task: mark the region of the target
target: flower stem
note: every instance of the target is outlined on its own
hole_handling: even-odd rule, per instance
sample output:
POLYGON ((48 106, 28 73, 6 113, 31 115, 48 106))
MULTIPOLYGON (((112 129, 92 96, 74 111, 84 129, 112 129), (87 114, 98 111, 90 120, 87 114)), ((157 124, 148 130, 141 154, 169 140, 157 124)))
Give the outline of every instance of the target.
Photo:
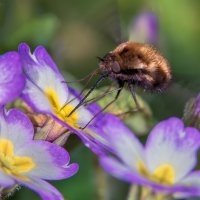
POLYGON ((132 185, 130 188, 127 200, 170 200, 172 199, 171 195, 162 193, 158 193, 153 191, 149 188, 145 187, 140 187, 136 185, 132 185))

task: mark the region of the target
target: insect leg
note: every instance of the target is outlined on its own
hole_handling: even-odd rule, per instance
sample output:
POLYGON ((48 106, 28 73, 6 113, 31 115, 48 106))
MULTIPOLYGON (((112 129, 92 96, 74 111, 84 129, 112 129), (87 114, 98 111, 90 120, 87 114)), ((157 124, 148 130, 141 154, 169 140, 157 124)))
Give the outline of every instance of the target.
POLYGON ((82 129, 85 129, 96 117, 111 105, 117 100, 123 88, 123 84, 120 88, 119 86, 119 90, 118 90, 116 95, 114 99, 108 103, 105 107, 95 114, 92 118, 82 129))
POLYGON ((129 89, 135 102, 136 107, 139 111, 140 107, 136 97, 134 85, 132 84, 128 84, 129 89))
POLYGON ((86 94, 75 107, 69 114, 68 117, 75 112, 75 110, 79 108, 84 102, 85 100, 90 94, 100 83, 101 82, 107 77, 107 74, 104 74, 100 76, 100 77, 90 89, 86 94))
POLYGON ((78 96, 73 98, 70 100, 65 102, 65 103, 60 109, 60 111, 64 109, 67 105, 76 99, 81 97, 81 96, 86 89, 90 81, 94 76, 95 74, 96 76, 96 70, 94 71, 90 74, 88 75, 91 75, 86 77, 89 77, 84 87, 81 91, 79 95, 78 96))
POLYGON ((67 83, 68 84, 76 82, 81 82, 88 79, 88 77, 91 81, 91 77, 92 77, 96 74, 97 74, 99 69, 97 67, 97 69, 93 71, 84 77, 78 80, 70 81, 62 81, 62 83, 67 83))
POLYGON ((106 91, 105 91, 101 94, 97 96, 86 101, 85 101, 83 105, 86 106, 92 103, 96 102, 100 100, 107 95, 113 93, 115 91, 121 90, 119 89, 121 88, 117 88, 110 90, 112 87, 112 85, 110 85, 106 91))
POLYGON ((118 117, 120 117, 127 114, 132 113, 138 112, 138 111, 142 112, 143 110, 144 109, 140 107, 136 97, 134 86, 133 84, 128 84, 129 89, 135 102, 135 106, 136 105, 134 109, 131 109, 127 111, 117 114, 118 117))
POLYGON ((86 106, 92 103, 94 103, 100 100, 107 95, 119 90, 121 89, 119 88, 115 89, 114 89, 104 93, 98 96, 88 100, 85 102, 84 101, 84 106, 86 106))

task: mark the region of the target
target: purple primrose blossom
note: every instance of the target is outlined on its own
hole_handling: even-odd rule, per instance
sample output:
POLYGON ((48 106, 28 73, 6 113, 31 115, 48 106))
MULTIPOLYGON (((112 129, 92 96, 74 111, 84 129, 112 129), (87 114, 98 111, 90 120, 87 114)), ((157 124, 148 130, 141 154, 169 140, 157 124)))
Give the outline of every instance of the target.
POLYGON ((44 180, 55 180, 64 179, 69 177, 75 174, 78 170, 78 165, 74 163, 69 165, 70 156, 65 149, 49 142, 45 141, 33 140, 33 136, 34 132, 32 124, 26 115, 16 109, 12 109, 8 112, 1 108, 0 113, 0 163, 1 168, 0 173, 0 184, 1 188, 5 188, 13 186, 18 183, 31 189, 38 193, 42 199, 47 200, 60 200, 64 199, 60 193, 51 185, 44 180))
POLYGON ((107 172, 118 178, 131 183, 151 187, 154 191, 168 194, 172 194, 177 197, 200 196, 200 171, 192 171, 197 163, 197 151, 200 145, 200 134, 197 129, 190 127, 184 128, 183 122, 177 118, 173 117, 161 122, 154 127, 148 138, 145 146, 143 146, 130 130, 119 122, 117 119, 110 118, 109 123, 112 123, 112 126, 104 127, 109 134, 107 135, 110 144, 115 150, 115 157, 111 156, 101 156, 100 163, 107 172))
POLYGON ((24 90, 22 94, 22 99, 30 106, 36 111, 39 112, 53 115, 56 119, 63 123, 67 124, 75 129, 84 126, 87 121, 91 119, 91 114, 83 107, 79 108, 79 112, 74 112, 69 118, 68 115, 75 106, 78 103, 76 99, 70 103, 65 104, 75 97, 70 93, 68 88, 63 77, 60 73, 54 62, 46 51, 44 47, 38 46, 35 50, 33 54, 31 54, 30 49, 28 45, 23 42, 19 47, 19 53, 21 57, 22 62, 26 77, 26 85, 24 90))
POLYGON ((21 97, 33 110, 40 113, 49 114, 53 116, 57 121, 79 136, 87 147, 97 154, 105 154, 104 149, 110 149, 110 146, 104 138, 104 134, 106 134, 102 131, 102 127, 106 122, 106 115, 100 115, 94 120, 83 130, 80 128, 85 126, 95 114, 100 111, 100 106, 93 104, 87 107, 82 106, 78 109, 70 116, 68 116, 69 114, 79 102, 80 98, 79 93, 72 89, 68 87, 63 77, 55 64, 43 46, 38 46, 35 50, 33 54, 31 54, 30 49, 28 45, 24 43, 19 45, 19 53, 21 57, 26 77, 26 85, 21 97))
POLYGON ((22 68, 20 58, 18 53, 16 52, 9 52, 0 56, 0 73, 1 71, 0 78, 0 105, 4 105, 9 102, 15 99, 21 92, 24 87, 25 83, 25 79, 22 72, 22 68))

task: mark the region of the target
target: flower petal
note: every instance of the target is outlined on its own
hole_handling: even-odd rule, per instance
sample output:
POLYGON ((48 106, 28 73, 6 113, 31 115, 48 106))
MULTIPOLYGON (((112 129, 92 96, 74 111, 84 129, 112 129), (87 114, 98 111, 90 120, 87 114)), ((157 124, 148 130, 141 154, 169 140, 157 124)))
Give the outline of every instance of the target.
POLYGON ((100 159, 100 163, 103 168, 109 173, 117 178, 131 183, 135 183, 144 185, 149 181, 147 180, 136 172, 138 171, 134 171, 127 166, 123 164, 116 159, 112 157, 106 156, 101 156, 100 159))
POLYGON ((102 127, 104 131, 105 132, 112 149, 113 149, 122 161, 135 170, 138 166, 138 162, 141 161, 145 162, 144 160, 144 156, 142 144, 139 141, 129 129, 116 117, 112 115, 108 115, 110 116, 107 116, 107 123, 102 127))
POLYGON ((44 66, 47 65, 45 66, 50 66, 55 72, 59 73, 58 69, 56 65, 52 59, 51 57, 43 46, 39 46, 35 49, 34 53, 35 57, 40 64, 44 66))
POLYGON ((61 147, 51 143, 44 141, 34 141, 34 143, 27 144, 20 152, 16 152, 18 156, 27 156, 31 158, 36 165, 36 167, 30 171, 24 174, 25 175, 29 177, 36 177, 48 180, 55 180, 67 178, 73 176, 78 170, 78 165, 75 163, 68 165, 70 160, 70 159, 69 155, 65 149, 61 147))
POLYGON ((64 199, 61 193, 54 187, 47 182, 43 180, 35 178, 32 178, 27 182, 19 180, 18 181, 23 185, 33 190, 40 195, 40 197, 44 200, 64 200, 64 199))
MULTIPOLYGON (((22 99, 30 106, 36 111, 53 115, 55 119, 59 118, 56 112, 52 107, 52 102, 55 103, 55 101, 61 109, 68 101, 69 103, 71 99, 75 99, 67 105, 73 108, 79 103, 78 99, 74 98, 75 96, 69 92, 69 90, 65 82, 63 77, 60 73, 58 69, 46 51, 44 47, 41 46, 37 47, 33 54, 31 56, 30 48, 24 43, 19 46, 19 51, 21 58, 23 62, 23 66, 26 76, 27 76, 26 85, 22 95, 22 99), (52 100, 51 104, 48 98, 47 91, 49 90, 53 92, 51 95, 52 100)), ((76 111, 78 115, 77 126, 84 127, 92 117, 91 113, 84 107, 81 107, 76 111)), ((59 110, 59 108, 55 107, 59 110)))
POLYGON ((16 183, 14 179, 8 175, 4 173, 1 171, 0 172, 0 187, 8 187, 14 185, 16 183))
POLYGON ((20 60, 20 58, 17 52, 9 52, 0 56, 0 72, 1 70, 0 79, 0 105, 4 105, 9 102, 15 99, 21 92, 24 87, 25 83, 25 79, 22 73, 22 68, 20 60))
POLYGON ((171 164, 175 171, 175 182, 179 181, 185 175, 195 166, 196 162, 196 152, 200 145, 200 134, 197 129, 191 128, 184 128, 183 122, 177 118, 169 118, 169 119, 159 123, 151 132, 147 141, 146 146, 146 158, 148 165, 149 170, 153 173, 156 168, 162 164, 171 164))
POLYGON ((9 139, 13 143, 15 151, 16 150, 20 150, 28 142, 32 140, 34 131, 33 128, 32 124, 28 117, 23 113, 20 111, 16 109, 12 109, 8 111, 8 112, 4 110, 4 107, 2 107, 0 111, 0 129, 1 129, 0 133, 0 137, 3 138, 9 139))
MULTIPOLYGON (((78 114, 78 119, 76 123, 77 125, 77 126, 81 127, 85 127, 86 124, 91 120, 93 116, 90 111, 83 106, 81 106, 76 110, 77 116, 78 114)), ((71 105, 73 108, 80 102, 78 98, 72 94, 70 94, 68 100, 68 102, 71 102, 67 105, 71 105)), ((91 124, 93 123, 92 121, 91 124)))
MULTIPOLYGON (((103 155, 106 153, 105 150, 111 150, 110 145, 108 145, 108 141, 105 139, 104 134, 102 127, 106 122, 107 124, 106 114, 102 113, 93 119, 93 120, 84 130, 78 129, 74 129, 73 132, 79 136, 82 141, 85 145, 87 147, 91 150, 96 154, 99 155, 103 155)), ((86 108, 82 106, 78 109, 78 113, 80 120, 78 121, 78 125, 84 127, 95 114, 101 111, 101 110, 100 106, 95 103, 91 103, 93 104, 89 104, 86 108)), ((79 92, 73 88, 69 87, 69 92, 70 90, 71 95, 77 98, 75 105, 77 105, 78 101, 77 100, 79 100, 82 98, 79 92)), ((70 129, 66 124, 61 121, 59 122, 70 129)))
POLYGON ((87 129, 87 133, 86 131, 77 131, 75 132, 80 138, 85 145, 87 147, 96 154, 99 155, 105 155, 106 153, 106 149, 108 149, 104 142, 104 137, 103 139, 102 135, 99 135, 99 132, 95 132, 98 130, 90 129, 91 128, 87 129))
POLYGON ((189 174, 189 175, 185 177, 181 180, 180 180, 179 184, 180 184, 191 187, 191 188, 195 188, 194 189, 193 193, 188 193, 185 191, 180 192, 175 194, 174 196, 178 198, 183 198, 196 197, 200 197, 200 171, 195 171, 189 174))
POLYGON ((129 182, 133 184, 138 184, 144 186, 150 187, 153 191, 159 192, 172 194, 173 193, 184 193, 191 196, 197 192, 197 189, 194 187, 183 185, 184 184, 170 186, 166 185, 161 185, 163 184, 156 183, 146 178, 129 168, 124 164, 123 164, 114 158, 113 157, 105 156, 101 156, 100 159, 100 163, 103 168, 109 173, 115 177, 125 181, 129 182))
POLYGON ((26 77, 27 75, 26 87, 23 93, 22 98, 34 109, 38 111, 44 112, 51 113, 53 112, 51 106, 47 97, 45 93, 48 88, 50 88, 55 91, 58 97, 58 99, 61 105, 65 104, 68 98, 68 90, 67 85, 63 83, 64 79, 56 67, 56 66, 51 63, 51 65, 47 65, 50 61, 48 57, 44 52, 44 48, 42 47, 38 47, 35 52, 37 55, 33 54, 32 56, 29 48, 27 44, 22 43, 19 47, 19 53, 23 62, 23 67, 25 71, 26 77), (36 60, 39 59, 44 59, 45 57, 45 60, 36 60))

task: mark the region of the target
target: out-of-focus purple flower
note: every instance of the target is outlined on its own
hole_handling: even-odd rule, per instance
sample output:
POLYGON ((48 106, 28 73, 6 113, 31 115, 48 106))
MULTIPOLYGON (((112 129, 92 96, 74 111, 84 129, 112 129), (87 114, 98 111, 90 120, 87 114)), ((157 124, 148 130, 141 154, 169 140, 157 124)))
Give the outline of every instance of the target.
POLYGON ((184 110, 184 114, 183 118, 186 124, 187 124, 196 128, 200 130, 200 94, 198 94, 197 97, 190 99, 187 103, 184 110))
POLYGON ((99 115, 98 117, 83 130, 80 128, 85 126, 90 120, 100 109, 96 104, 90 105, 87 109, 84 105, 77 109, 71 116, 67 116, 79 102, 80 98, 79 94, 75 90, 68 88, 63 77, 47 52, 44 47, 38 46, 35 50, 33 54, 31 54, 30 49, 28 45, 23 42, 19 47, 19 53, 21 57, 23 63, 23 67, 26 75, 26 85, 24 90, 22 94, 22 98, 33 110, 37 112, 51 115, 59 122, 64 126, 65 126, 71 131, 77 134, 81 138, 85 145, 91 149, 94 152, 98 154, 104 153, 104 146, 108 149, 110 147, 103 137, 104 134, 100 125, 104 120, 106 116, 99 115))
POLYGON ((7 112, 1 107, 0 116, 0 130, 1 128, 0 137, 0 184, 1 188, 5 188, 13 186, 18 183, 24 186, 28 187, 36 192, 40 195, 42 199, 49 200, 55 200, 64 199, 57 189, 52 186, 44 180, 56 180, 68 178, 76 173, 78 169, 78 165, 74 163, 69 165, 70 158, 68 154, 65 149, 49 142, 45 141, 33 140, 33 135, 34 133, 32 124, 26 115, 16 109, 13 109, 7 112))
POLYGON ((25 79, 22 73, 22 68, 20 60, 20 58, 17 52, 9 52, 0 56, 0 105, 4 105, 9 102, 15 99, 21 92, 24 87, 25 83, 25 79))
POLYGON ((154 13, 150 12, 144 12, 142 13, 134 19, 130 26, 130 36, 129 40, 133 41, 138 42, 146 43, 157 44, 158 40, 158 21, 157 17, 154 13))
POLYGON ((200 171, 192 171, 196 164, 197 160, 196 154, 200 144, 200 134, 197 129, 189 127, 184 128, 183 122, 179 119, 174 117, 161 122, 153 128, 144 147, 129 129, 121 124, 120 125, 118 120, 113 121, 113 117, 110 121, 113 126, 105 127, 109 133, 107 136, 110 144, 115 150, 115 157, 111 156, 102 156, 100 159, 101 164, 106 171, 116 177, 125 181, 132 183, 150 187, 155 191, 163 192, 169 194, 173 194, 181 197, 196 196, 200 196, 200 171))

